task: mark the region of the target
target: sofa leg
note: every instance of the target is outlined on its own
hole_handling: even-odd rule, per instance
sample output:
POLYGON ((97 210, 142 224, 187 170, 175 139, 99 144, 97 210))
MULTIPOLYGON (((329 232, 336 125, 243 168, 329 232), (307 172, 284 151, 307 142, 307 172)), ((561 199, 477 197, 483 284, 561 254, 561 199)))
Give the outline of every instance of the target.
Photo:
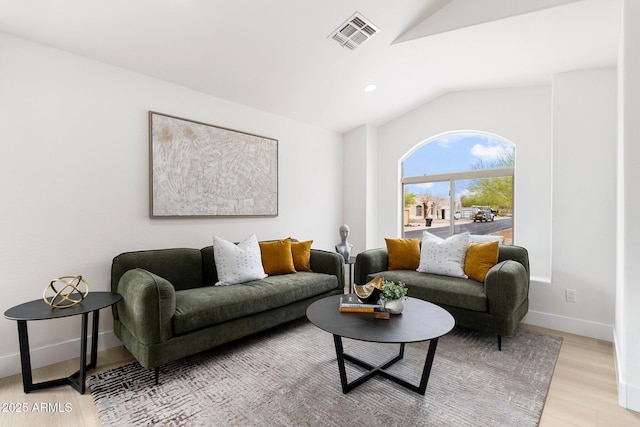
POLYGON ((155 367, 154 370, 155 381, 155 385, 158 385, 159 383, 159 367, 155 367))
POLYGON ((499 351, 501 351, 502 341, 502 337, 501 335, 497 335, 498 343, 498 347, 499 351))

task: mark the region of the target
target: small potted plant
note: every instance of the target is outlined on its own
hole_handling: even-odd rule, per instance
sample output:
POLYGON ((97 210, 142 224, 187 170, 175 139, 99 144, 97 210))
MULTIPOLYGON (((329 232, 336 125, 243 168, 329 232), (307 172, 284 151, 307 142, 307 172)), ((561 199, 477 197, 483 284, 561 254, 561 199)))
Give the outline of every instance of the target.
POLYGON ((384 280, 380 297, 385 303, 385 309, 392 314, 397 314, 401 313, 404 307, 404 302, 407 298, 407 292, 408 290, 403 282, 396 282, 384 280))

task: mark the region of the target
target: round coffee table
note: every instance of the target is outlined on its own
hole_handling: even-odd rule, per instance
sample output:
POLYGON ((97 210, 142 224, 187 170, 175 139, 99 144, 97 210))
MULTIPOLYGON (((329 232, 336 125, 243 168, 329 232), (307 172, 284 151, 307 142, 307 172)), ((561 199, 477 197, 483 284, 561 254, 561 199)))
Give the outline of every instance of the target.
POLYGON ((402 314, 392 315, 390 319, 378 319, 366 313, 342 313, 338 311, 341 295, 335 295, 316 301, 308 307, 306 315, 313 324, 321 329, 333 334, 343 394, 348 392, 374 376, 379 375, 422 395, 426 393, 426 388, 439 338, 452 330, 456 321, 447 311, 436 305, 419 299, 409 298, 405 303, 402 314), (403 358, 405 343, 430 341, 420 382, 417 386, 385 370, 403 358), (374 366, 343 351, 342 337, 363 341, 382 343, 400 343, 400 354, 380 365, 374 366), (368 370, 365 374, 349 383, 346 376, 345 359, 368 370))

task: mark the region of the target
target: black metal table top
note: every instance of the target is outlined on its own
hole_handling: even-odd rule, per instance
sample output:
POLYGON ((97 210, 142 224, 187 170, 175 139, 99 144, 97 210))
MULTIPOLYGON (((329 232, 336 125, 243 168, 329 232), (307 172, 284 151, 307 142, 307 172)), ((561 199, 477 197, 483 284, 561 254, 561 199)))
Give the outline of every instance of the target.
POLYGON ((339 307, 341 295, 334 295, 317 301, 309 306, 306 313, 308 318, 313 324, 327 332, 344 337, 364 341, 383 343, 405 343, 425 341, 441 337, 453 329, 456 321, 447 311, 436 305, 416 298, 409 298, 405 302, 403 312, 397 315, 392 314, 390 319, 377 319, 370 315, 359 313, 339 313, 339 307))
POLYGON ((111 306, 121 300, 122 296, 116 293, 97 291, 91 292, 85 297, 83 301, 73 306, 66 308, 54 308, 49 305, 42 299, 32 301, 15 306, 5 311, 4 317, 11 320, 23 321, 42 320, 66 317, 87 313, 111 306))

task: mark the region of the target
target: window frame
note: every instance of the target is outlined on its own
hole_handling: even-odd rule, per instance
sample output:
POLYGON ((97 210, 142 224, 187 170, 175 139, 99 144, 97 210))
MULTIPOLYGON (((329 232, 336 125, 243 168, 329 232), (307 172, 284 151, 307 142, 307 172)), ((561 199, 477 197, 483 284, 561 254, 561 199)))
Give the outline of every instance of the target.
MULTIPOLYGON (((439 182, 450 182, 449 194, 455 194, 455 181, 460 180, 491 178, 512 177, 514 183, 512 191, 515 192, 515 166, 498 168, 480 169, 466 171, 426 175, 404 177, 404 159, 402 162, 401 194, 405 194, 405 186, 410 185, 439 182)), ((449 235, 452 236, 455 232, 455 218, 453 214, 455 211, 455 197, 449 196, 449 206, 451 214, 449 217, 449 235)), ((404 197, 401 209, 404 210, 404 197)), ((401 223, 403 233, 404 237, 404 227, 401 223)), ((515 205, 513 209, 515 213, 515 205)))

